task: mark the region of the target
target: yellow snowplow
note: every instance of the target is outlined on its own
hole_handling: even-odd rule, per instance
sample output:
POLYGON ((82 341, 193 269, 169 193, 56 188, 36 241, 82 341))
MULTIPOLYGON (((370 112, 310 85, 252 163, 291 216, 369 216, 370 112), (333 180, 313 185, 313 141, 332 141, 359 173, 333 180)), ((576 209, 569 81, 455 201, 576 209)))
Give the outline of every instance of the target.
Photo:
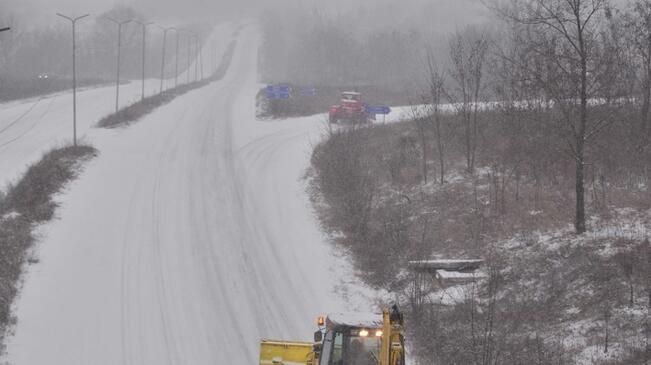
POLYGON ((262 340, 260 348, 260 365, 404 365, 404 355, 403 318, 395 305, 392 309, 385 309, 382 314, 365 314, 361 313, 349 314, 332 314, 325 318, 320 316, 317 324, 319 328, 315 333, 313 342, 262 340))

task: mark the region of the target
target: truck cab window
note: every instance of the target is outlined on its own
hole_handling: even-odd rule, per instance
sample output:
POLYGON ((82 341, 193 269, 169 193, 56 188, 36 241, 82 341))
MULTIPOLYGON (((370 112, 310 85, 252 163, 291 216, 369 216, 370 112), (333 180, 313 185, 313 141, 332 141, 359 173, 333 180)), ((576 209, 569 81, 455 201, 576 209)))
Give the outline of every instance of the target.
POLYGON ((335 332, 333 343, 332 353, 331 360, 329 365, 343 365, 343 343, 344 345, 343 336, 343 332, 335 332))

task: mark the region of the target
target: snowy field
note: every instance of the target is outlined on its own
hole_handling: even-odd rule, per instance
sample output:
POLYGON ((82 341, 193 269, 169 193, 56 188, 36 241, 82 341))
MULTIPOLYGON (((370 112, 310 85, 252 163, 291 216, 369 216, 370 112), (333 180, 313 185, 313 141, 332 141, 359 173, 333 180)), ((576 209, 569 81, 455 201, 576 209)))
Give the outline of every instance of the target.
MULTIPOLYGON (((259 36, 256 26, 248 25, 240 34, 233 62, 224 79, 176 99, 128 128, 109 130, 89 128, 98 118, 111 111, 110 88, 87 91, 81 99, 92 106, 81 110, 82 134, 100 150, 100 154, 59 198, 58 218, 42 228, 38 255, 40 262, 29 267, 23 291, 15 307, 18 323, 13 337, 9 337, 6 360, 13 364, 257 364, 259 339, 267 337, 310 340, 318 313, 351 309, 368 310, 362 304, 362 290, 348 280, 350 268, 325 241, 311 209, 302 178, 309 163, 312 146, 321 138, 323 125, 318 117, 274 122, 256 122, 254 106, 258 86, 256 65, 259 36), (348 301, 334 294, 347 294, 348 301)), ((3 178, 11 178, 26 163, 38 157, 45 145, 69 138, 67 99, 65 95, 42 100, 29 115, 24 141, 9 148, 15 160, 2 151, 2 171, 13 169, 3 178)), ((5 106, 1 115, 24 113, 30 105, 5 106)), ((125 100, 136 97, 136 90, 125 90, 125 100)))

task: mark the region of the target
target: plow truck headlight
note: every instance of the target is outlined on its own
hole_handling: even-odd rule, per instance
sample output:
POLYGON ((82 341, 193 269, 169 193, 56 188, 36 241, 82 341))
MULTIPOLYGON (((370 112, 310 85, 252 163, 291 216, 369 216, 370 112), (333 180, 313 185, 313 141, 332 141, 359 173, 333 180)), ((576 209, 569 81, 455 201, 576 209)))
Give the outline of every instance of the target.
POLYGON ((381 337, 383 334, 384 333, 380 330, 378 330, 377 332, 376 330, 375 336, 377 337, 381 337))
POLYGON ((360 330, 359 335, 361 337, 366 337, 370 334, 369 333, 367 330, 363 329, 364 330, 360 330))

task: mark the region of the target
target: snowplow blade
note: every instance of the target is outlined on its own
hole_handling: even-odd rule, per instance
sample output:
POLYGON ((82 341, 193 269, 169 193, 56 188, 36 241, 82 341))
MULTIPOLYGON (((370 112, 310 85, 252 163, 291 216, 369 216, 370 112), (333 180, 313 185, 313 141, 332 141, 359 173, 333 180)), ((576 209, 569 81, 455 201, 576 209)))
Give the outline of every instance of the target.
POLYGON ((315 365, 314 360, 313 343, 305 342, 284 341, 266 340, 262 340, 260 347, 260 365, 315 365))

